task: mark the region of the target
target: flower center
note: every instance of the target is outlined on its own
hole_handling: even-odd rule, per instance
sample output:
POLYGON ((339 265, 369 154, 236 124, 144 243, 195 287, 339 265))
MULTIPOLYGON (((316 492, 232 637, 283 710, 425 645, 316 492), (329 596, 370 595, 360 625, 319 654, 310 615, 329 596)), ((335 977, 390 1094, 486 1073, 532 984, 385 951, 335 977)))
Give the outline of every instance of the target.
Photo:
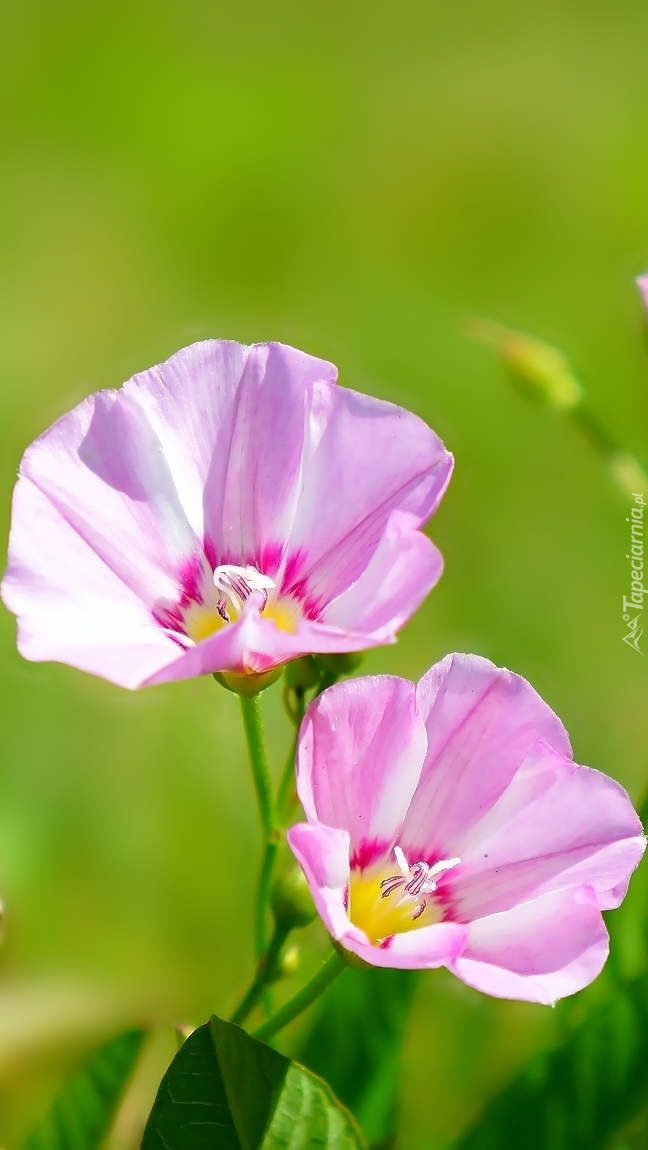
POLYGON ((298 602, 287 598, 277 599, 275 582, 252 565, 241 566, 226 564, 217 567, 213 574, 213 587, 205 586, 203 602, 192 602, 184 613, 184 629, 189 638, 197 643, 213 635, 223 627, 239 618, 245 603, 253 593, 261 593, 264 598, 261 610, 265 617, 273 620, 278 628, 293 634, 297 629, 301 615, 298 602))
POLYGON ((275 582, 268 576, 264 575, 253 566, 249 565, 243 567, 232 565, 222 565, 215 569, 213 579, 216 590, 219 595, 216 609, 225 623, 231 622, 231 609, 238 615, 241 611, 244 603, 254 592, 261 592, 264 597, 263 610, 267 604, 269 590, 275 589, 275 582))
POLYGON ((351 874, 349 893, 349 916, 353 924, 364 930, 372 943, 378 944, 389 936, 440 921, 443 914, 438 902, 432 897, 438 886, 437 879, 460 863, 460 858, 442 860, 431 866, 420 860, 408 865, 403 850, 397 845, 393 850, 400 873, 394 873, 391 867, 384 867, 370 875, 357 870, 351 874))

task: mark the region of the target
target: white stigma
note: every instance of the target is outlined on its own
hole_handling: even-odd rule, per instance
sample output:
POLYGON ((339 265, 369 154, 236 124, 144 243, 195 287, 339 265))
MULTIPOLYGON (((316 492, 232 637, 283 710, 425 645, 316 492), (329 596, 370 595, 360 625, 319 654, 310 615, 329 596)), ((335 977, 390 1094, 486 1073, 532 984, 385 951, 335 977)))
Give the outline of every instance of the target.
MULTIPOLYGON (((228 597, 232 606, 237 612, 241 611, 243 605, 250 595, 256 592, 262 592, 267 603, 268 591, 274 589, 276 585, 270 577, 263 574, 250 564, 244 567, 229 564, 219 566, 215 570, 213 576, 214 584, 217 590, 228 597)), ((224 618, 227 614, 225 602, 222 598, 219 602, 219 611, 224 618)))
POLYGON ((381 882, 382 898, 388 898, 396 889, 403 888, 401 896, 396 905, 400 905, 409 899, 413 900, 415 908, 414 920, 420 917, 426 908, 427 902, 424 896, 429 893, 433 893, 438 888, 436 878, 460 864, 461 858, 444 859, 431 866, 420 860, 412 864, 408 864, 405 855, 400 846, 394 846, 394 852, 401 874, 389 877, 381 882))

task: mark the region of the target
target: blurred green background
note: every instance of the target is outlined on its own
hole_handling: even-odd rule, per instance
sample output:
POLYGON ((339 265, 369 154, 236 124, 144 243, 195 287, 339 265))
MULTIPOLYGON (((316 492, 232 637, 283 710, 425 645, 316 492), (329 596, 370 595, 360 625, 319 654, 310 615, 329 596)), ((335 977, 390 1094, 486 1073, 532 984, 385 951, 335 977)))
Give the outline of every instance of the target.
MULTIPOLYGON (((280 339, 336 362, 343 384, 402 403, 430 421, 456 456, 456 477, 431 530, 446 558, 445 578, 394 648, 373 652, 366 666, 415 678, 448 650, 473 650, 526 675, 566 721, 578 760, 610 772, 637 798, 648 781, 648 660, 622 643, 628 505, 589 448, 557 414, 529 406, 510 387, 494 355, 464 338, 469 317, 483 314, 549 339, 568 352, 600 418, 626 447, 648 460, 648 361, 645 319, 632 278, 648 266, 648 6, 640 0, 547 0, 543 3, 355 0, 281 0, 81 3, 4 0, 0 8, 0 511, 5 538, 12 486, 22 450, 39 432, 93 389, 113 386, 197 338, 280 339)), ((260 846, 235 699, 207 679, 130 694, 62 666, 24 664, 14 650, 14 620, 3 607, 0 614, 0 889, 7 909, 0 981, 0 1141, 11 1149, 45 1104, 69 1057, 118 1019, 151 1018, 160 1028, 111 1139, 115 1149, 132 1147, 159 1077, 174 1048, 170 1024, 230 1009, 251 972, 251 899, 260 846)), ((482 998, 442 972, 421 978, 402 1064, 402 1145, 410 1150, 437 1150, 456 1135, 531 1052, 553 1040, 558 1011, 482 998)), ((617 956, 631 971, 644 961, 638 928, 641 876, 625 915, 617 956)), ((276 687, 263 697, 276 762, 285 754, 289 734, 276 687)), ((324 943, 317 927, 307 948, 312 960, 324 943)))

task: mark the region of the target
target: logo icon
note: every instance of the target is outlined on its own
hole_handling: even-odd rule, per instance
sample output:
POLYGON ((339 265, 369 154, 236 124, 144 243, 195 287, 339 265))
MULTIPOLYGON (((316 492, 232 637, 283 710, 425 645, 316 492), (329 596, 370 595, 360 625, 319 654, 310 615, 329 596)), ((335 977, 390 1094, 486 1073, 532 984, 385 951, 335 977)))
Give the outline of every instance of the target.
POLYGON ((639 645, 639 641, 643 633, 643 627, 639 623, 639 614, 634 619, 630 619, 628 615, 624 615, 623 618, 627 623, 628 629, 628 633, 623 637, 623 641, 643 655, 644 654, 639 645))

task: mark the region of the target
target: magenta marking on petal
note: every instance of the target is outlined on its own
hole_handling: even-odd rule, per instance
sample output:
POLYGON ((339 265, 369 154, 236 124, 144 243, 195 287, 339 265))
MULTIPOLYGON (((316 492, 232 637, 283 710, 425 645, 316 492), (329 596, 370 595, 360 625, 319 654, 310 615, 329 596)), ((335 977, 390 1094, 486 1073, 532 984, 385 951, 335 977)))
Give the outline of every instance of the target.
POLYGON ((327 604, 325 600, 320 599, 316 599, 311 596, 304 594, 302 598, 302 611, 305 617, 312 621, 318 621, 327 604))
POLYGON ((259 557, 259 562, 254 565, 265 574, 272 578, 276 575, 280 567, 283 556, 283 549, 280 543, 268 543, 263 548, 259 557))
POLYGON ((314 621, 318 620, 327 604, 325 600, 315 598, 308 593, 308 584, 306 578, 293 584, 287 592, 292 598, 297 599, 300 603, 303 615, 310 620, 314 621))
POLYGON ((309 593, 308 578, 301 573, 309 558, 305 550, 291 553, 286 559, 285 568, 281 582, 280 594, 292 597, 300 602, 304 617, 312 621, 317 620, 328 603, 326 599, 318 598, 309 593))
POLYGON ((192 602, 203 602, 202 587, 204 575, 204 568, 200 558, 196 556, 192 556, 183 563, 178 574, 181 590, 181 605, 184 606, 192 602))
POLYGON ((378 945, 380 950, 385 950, 389 949, 392 944, 394 939, 394 935, 391 935, 384 938, 380 941, 378 945))
POLYGON ((441 913, 441 921, 458 923, 463 921, 460 915, 457 914, 450 896, 450 891, 437 888, 434 893, 434 900, 439 912, 441 913))
POLYGON ((299 580, 300 571, 306 560, 306 555, 304 551, 295 551, 287 557, 281 585, 281 593, 286 594, 291 592, 294 593, 293 587, 299 580))
POLYGON ((375 839, 373 842, 362 842, 359 847, 355 850, 350 861, 351 868, 363 870, 384 857, 388 852, 389 848, 389 844, 375 839))
POLYGON ((287 587, 287 591, 286 593, 300 600, 304 600, 306 592, 306 579, 301 579, 292 583, 287 587))
POLYGON ((182 631, 183 617, 178 605, 169 604, 159 605, 153 607, 151 614, 156 624, 165 630, 182 631))
POLYGON ((171 632, 170 637, 183 651, 187 651, 187 642, 182 627, 182 616, 178 611, 173 608, 161 608, 151 610, 151 615, 156 625, 160 627, 166 632, 171 632))

